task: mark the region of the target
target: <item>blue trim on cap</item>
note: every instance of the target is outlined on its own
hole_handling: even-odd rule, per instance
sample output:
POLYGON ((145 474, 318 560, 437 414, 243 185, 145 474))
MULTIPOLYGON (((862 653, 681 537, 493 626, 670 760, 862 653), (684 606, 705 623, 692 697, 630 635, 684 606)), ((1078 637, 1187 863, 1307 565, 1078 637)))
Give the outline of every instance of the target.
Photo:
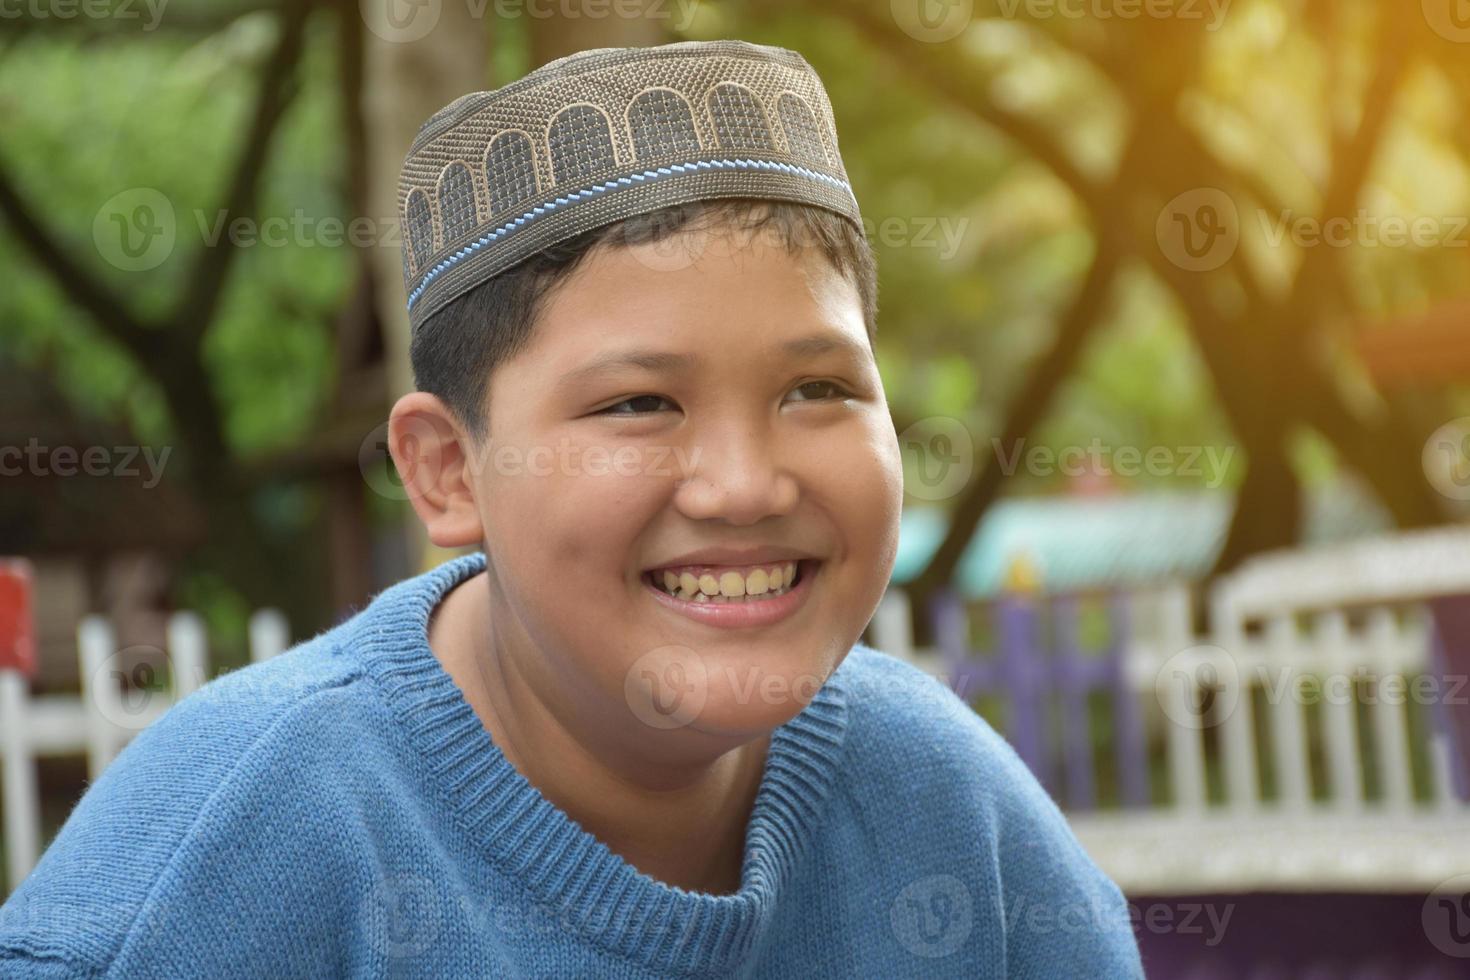
POLYGON ((777 161, 750 159, 720 159, 695 161, 647 170, 586 188, 546 202, 509 221, 442 260, 424 274, 418 286, 409 294, 407 306, 410 312, 418 299, 433 280, 473 253, 552 210, 582 198, 593 197, 622 186, 629 186, 697 170, 777 170, 818 180, 853 194, 847 182, 808 168, 777 161))

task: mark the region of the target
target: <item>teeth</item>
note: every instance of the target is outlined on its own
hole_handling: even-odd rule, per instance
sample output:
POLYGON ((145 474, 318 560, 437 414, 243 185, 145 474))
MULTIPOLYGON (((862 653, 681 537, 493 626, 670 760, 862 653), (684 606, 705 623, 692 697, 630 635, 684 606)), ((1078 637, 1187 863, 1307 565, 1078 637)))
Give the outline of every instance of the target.
POLYGON ((767 568, 756 568, 744 576, 736 570, 724 571, 717 576, 712 572, 705 572, 697 576, 688 570, 677 573, 671 570, 665 570, 653 576, 655 582, 662 584, 664 591, 687 601, 722 603, 752 601, 752 597, 782 594, 790 588, 796 574, 797 562, 790 561, 767 568))

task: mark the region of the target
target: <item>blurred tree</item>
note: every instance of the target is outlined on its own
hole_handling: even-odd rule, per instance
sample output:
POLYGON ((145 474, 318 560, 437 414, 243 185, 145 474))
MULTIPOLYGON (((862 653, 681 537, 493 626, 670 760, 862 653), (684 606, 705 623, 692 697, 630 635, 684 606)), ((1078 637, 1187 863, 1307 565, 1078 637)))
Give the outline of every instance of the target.
POLYGON ((1297 225, 1470 212, 1470 61, 1460 46, 1385 0, 1235 0, 1217 24, 1179 18, 1060 16, 1060 7, 1005 0, 927 7, 932 14, 972 7, 956 32, 938 34, 913 19, 920 4, 869 0, 652 4, 638 17, 586 15, 591 5, 526 7, 462 4, 285 3, 263 9, 231 0, 169 7, 155 31, 104 18, 6 20, 0 39, 0 261, 21 272, 0 295, 4 370, 47 374, 76 412, 125 426, 141 443, 179 447, 170 478, 203 505, 206 537, 187 557, 254 604, 338 610, 364 592, 365 527, 375 516, 404 521, 404 507, 363 492, 356 454, 408 379, 399 252, 394 237, 338 248, 298 235, 279 247, 237 247, 229 235, 208 243, 231 219, 305 214, 310 222, 367 216, 380 233, 396 221, 396 170, 420 122, 451 99, 578 48, 727 35, 797 48, 818 68, 834 98, 846 161, 882 258, 883 308, 878 351, 899 431, 928 416, 953 416, 981 435, 980 471, 951 503, 950 533, 918 585, 921 594, 947 581, 987 506, 1005 489, 1048 490, 1051 484, 1001 467, 1000 453, 1022 440, 1059 448, 1104 431, 1120 446, 1239 444, 1246 466, 1227 474, 1240 499, 1221 567, 1301 536, 1301 483, 1335 462, 1358 475, 1404 527, 1442 519, 1445 502, 1426 487, 1418 459, 1426 434, 1456 413, 1450 374, 1431 387, 1382 381, 1382 355, 1417 317, 1463 331, 1444 301, 1464 292, 1466 249, 1445 247, 1315 247, 1292 240, 1297 225), (111 196, 157 190, 179 214, 179 242, 152 270, 122 269, 93 232, 111 196), (1229 247, 1192 251, 1186 235, 1229 247))
MULTIPOLYGON (((1424 480, 1419 457, 1426 436, 1450 409, 1448 401, 1413 407, 1390 391, 1364 396, 1349 342, 1392 280, 1414 280, 1427 288, 1446 266, 1458 267, 1462 290, 1464 253, 1432 248, 1386 256, 1363 234, 1337 247, 1302 245, 1280 226, 1330 229, 1360 218, 1370 199, 1412 186, 1424 163, 1403 149, 1417 141, 1455 145, 1448 165, 1463 192, 1439 216, 1464 212, 1466 61, 1460 46, 1385 0, 1295 2, 1242 0, 1215 26, 1180 17, 1061 16, 1058 6, 979 2, 956 30, 939 30, 941 20, 971 5, 932 6, 930 20, 919 20, 919 4, 859 0, 814 0, 806 6, 824 23, 851 30, 844 59, 818 63, 826 77, 890 66, 927 99, 1008 140, 1016 152, 1064 186, 1092 240, 1091 258, 1073 277, 1071 299, 992 426, 1008 446, 1034 432, 1077 367, 1083 346, 1107 325, 1120 274, 1141 264, 1169 289, 1248 464, 1220 571, 1253 553, 1298 542, 1304 517, 1291 447, 1303 426, 1321 433, 1405 528, 1445 520, 1447 503, 1424 480), (1406 93, 1416 87, 1442 105, 1437 118, 1406 111, 1406 93), (1213 255, 1201 248, 1224 236, 1226 246, 1213 255)), ((919 610, 933 591, 949 581, 985 510, 1001 491, 1005 473, 992 457, 954 505, 946 538, 913 588, 919 610)), ((924 157, 924 147, 896 140, 894 152, 924 157)), ((784 28, 808 37, 822 28, 793 28, 788 6, 784 28)), ((928 622, 915 622, 921 643, 928 640, 928 622)))
MULTIPOLYGON (((400 258, 396 234, 398 168, 415 133, 429 115, 465 93, 582 47, 656 43, 668 37, 660 17, 608 16, 604 3, 502 7, 456 3, 395 6, 353 0, 250 5, 205 1, 140 31, 120 18, 7 20, 0 102, 15 122, 0 148, 0 256, 37 274, 0 301, 14 343, 0 351, 18 391, 22 371, 67 375, 61 389, 86 414, 120 423, 142 444, 168 444, 172 500, 183 496, 200 510, 177 534, 152 534, 159 549, 176 551, 204 578, 189 591, 206 596, 225 582, 247 605, 282 605, 300 630, 313 630, 363 601, 373 590, 371 527, 386 501, 368 493, 360 458, 382 464, 381 430, 392 394, 411 388, 400 258), (123 233, 150 230, 125 224, 163 218, 168 209, 169 241, 158 262, 133 262, 105 241, 120 216, 123 233), (96 153, 96 125, 116 127, 110 153, 96 153), (283 240, 267 241, 272 222, 291 225, 283 240)), ((37 547, 44 527, 7 535, 9 549, 37 547)), ((421 531, 397 506, 395 520, 421 548, 421 531)), ((135 527, 121 510, 107 516, 118 527, 135 527)))
MULTIPOLYGON (((123 269, 149 249, 175 233, 170 199, 156 188, 191 162, 177 152, 180 144, 215 134, 223 145, 235 144, 234 154, 212 178, 215 207, 203 212, 211 228, 228 229, 233 222, 257 217, 262 177, 288 109, 299 90, 310 6, 288 2, 265 23, 253 16, 201 17, 194 23, 229 61, 253 62, 257 79, 249 106, 237 106, 210 135, 191 129, 200 113, 181 119, 163 147, 150 146, 111 177, 91 184, 91 193, 126 196, 118 213, 140 224, 118 228, 120 250, 108 271, 102 236, 112 233, 91 197, 36 175, 48 155, 21 100, 10 94, 20 125, 6 128, 12 141, 19 132, 39 138, 31 143, 13 142, 0 157, 0 213, 20 253, 9 258, 51 280, 47 306, 60 301, 65 327, 10 309, 5 321, 20 333, 21 351, 52 351, 68 333, 106 351, 105 359, 119 365, 117 399, 126 401, 134 384, 147 384, 157 401, 137 414, 153 414, 139 440, 178 444, 170 479, 181 479, 200 508, 209 533, 199 543, 199 557, 254 600, 297 606, 272 585, 291 581, 291 548, 276 535, 265 533, 249 502, 253 477, 234 452, 228 394, 216 380, 213 345, 229 341, 210 329, 227 316, 228 285, 244 251, 230 237, 170 258, 163 273, 141 284, 123 269), (26 182, 13 175, 12 166, 26 169, 26 182), (29 157, 18 164, 6 159, 11 153, 29 157), (167 217, 155 209, 159 200, 171 212, 167 217), (162 158, 172 165, 149 171, 162 158), (82 248, 89 235, 100 244, 82 248), (78 220, 91 209, 95 220, 78 220), (53 205, 45 215, 37 203, 53 205)), ((15 59, 27 58, 62 97, 73 82, 93 86, 108 70, 91 75, 52 31, 30 38, 5 60, 6 74, 26 70, 15 59)), ((95 135, 85 125, 57 146, 67 178, 97 162, 95 135)), ((157 60, 146 51, 123 51, 109 68, 114 77, 157 60)), ((120 33, 108 31, 98 45, 130 44, 120 33)), ((132 89, 143 100, 125 108, 146 111, 148 95, 132 89)), ((182 101, 184 94, 175 89, 160 101, 182 101)), ((12 76, 3 90, 19 93, 12 76)), ((23 291, 12 300, 36 302, 23 291)), ((142 127, 131 135, 142 145, 142 127)), ((197 60, 190 68, 208 73, 197 60)))

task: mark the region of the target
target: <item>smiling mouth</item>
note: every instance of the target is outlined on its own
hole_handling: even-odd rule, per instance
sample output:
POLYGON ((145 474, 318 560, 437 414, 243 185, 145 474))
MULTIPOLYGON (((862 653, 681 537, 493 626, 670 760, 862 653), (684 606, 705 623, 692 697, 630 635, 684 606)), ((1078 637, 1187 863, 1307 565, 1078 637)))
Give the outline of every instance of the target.
POLYGON ((711 566, 682 569, 657 569, 644 572, 641 578, 651 587, 663 594, 682 601, 708 605, 755 604, 776 600, 791 593, 822 563, 814 559, 800 559, 739 568, 711 566))

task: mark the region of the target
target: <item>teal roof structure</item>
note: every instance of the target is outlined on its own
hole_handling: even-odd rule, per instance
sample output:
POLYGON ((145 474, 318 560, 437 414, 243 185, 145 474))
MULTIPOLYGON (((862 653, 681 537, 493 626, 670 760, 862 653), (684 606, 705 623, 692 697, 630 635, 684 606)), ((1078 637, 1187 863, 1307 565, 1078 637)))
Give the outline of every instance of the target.
MULTIPOLYGON (((1025 554, 1037 566, 1043 590, 1057 592, 1119 586, 1137 586, 1177 579, 1200 579, 1209 573, 1225 542, 1234 508, 1234 495, 1223 492, 1154 492, 1097 496, 1061 496, 1002 499, 989 509, 962 557, 955 575, 959 593, 973 598, 997 595, 1013 560, 1025 554)), ((1309 500, 1304 537, 1308 542, 1346 540, 1385 529, 1385 518, 1370 501, 1339 491, 1314 494, 1309 500)), ((948 515, 937 507, 916 505, 904 508, 893 580, 900 587, 921 571, 941 542, 948 524, 948 515)))

